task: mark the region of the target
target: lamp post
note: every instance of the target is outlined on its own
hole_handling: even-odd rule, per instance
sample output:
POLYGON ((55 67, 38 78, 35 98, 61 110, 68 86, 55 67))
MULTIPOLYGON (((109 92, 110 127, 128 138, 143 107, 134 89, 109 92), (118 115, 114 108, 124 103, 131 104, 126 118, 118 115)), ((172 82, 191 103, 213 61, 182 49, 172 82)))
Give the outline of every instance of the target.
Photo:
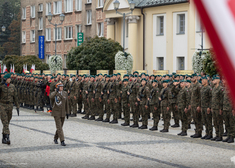
POLYGON ((125 54, 125 17, 128 15, 132 14, 135 7, 135 2, 133 0, 129 3, 131 12, 127 13, 122 13, 118 11, 120 4, 121 3, 117 0, 115 0, 113 3, 115 11, 116 9, 116 13, 117 13, 123 16, 123 51, 125 54))
POLYGON ((6 30, 6 28, 3 24, 2 28, 2 32, 5 32, 6 30))
POLYGON ((47 18, 49 22, 49 23, 55 27, 55 38, 56 36, 55 41, 55 57, 56 55, 56 51, 57 37, 57 26, 62 25, 62 24, 64 20, 65 16, 62 12, 60 15, 60 19, 61 23, 59 24, 55 24, 51 23, 52 19, 53 14, 52 16, 51 12, 49 12, 48 16, 47 14, 47 18))

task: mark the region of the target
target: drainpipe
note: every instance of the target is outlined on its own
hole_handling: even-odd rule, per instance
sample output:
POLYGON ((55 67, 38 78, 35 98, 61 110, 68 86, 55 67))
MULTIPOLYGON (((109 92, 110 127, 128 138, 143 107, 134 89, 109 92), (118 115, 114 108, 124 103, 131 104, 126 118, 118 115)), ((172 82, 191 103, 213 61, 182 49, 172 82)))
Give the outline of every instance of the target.
POLYGON ((143 70, 145 70, 145 14, 143 12, 143 8, 141 8, 141 13, 143 16, 143 70))

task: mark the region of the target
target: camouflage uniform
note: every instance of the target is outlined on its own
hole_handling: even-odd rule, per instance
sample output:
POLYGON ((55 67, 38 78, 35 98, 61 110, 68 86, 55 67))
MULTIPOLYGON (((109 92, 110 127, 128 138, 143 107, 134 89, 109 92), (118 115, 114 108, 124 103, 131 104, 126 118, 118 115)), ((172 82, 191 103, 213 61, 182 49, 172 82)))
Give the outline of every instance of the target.
POLYGON ((181 88, 178 93, 177 98, 177 104, 178 110, 180 114, 180 118, 181 120, 182 126, 181 128, 182 132, 187 132, 188 128, 188 113, 185 112, 185 108, 187 108, 189 104, 189 103, 187 99, 188 92, 186 88, 181 88))
POLYGON ((69 103, 71 114, 72 114, 76 115, 77 113, 77 103, 76 105, 77 100, 76 100, 78 97, 78 85, 75 79, 74 81, 70 82, 69 83, 68 87, 70 92, 68 93, 69 97, 69 103), (75 96, 76 98, 76 99, 74 98, 75 96))
POLYGON ((100 80, 98 80, 94 83, 95 91, 94 89, 95 93, 95 108, 94 110, 96 115, 99 115, 103 113, 103 103, 101 99, 101 94, 102 84, 100 80))
POLYGON ((147 86, 143 86, 139 88, 139 91, 137 97, 138 98, 140 99, 140 112, 142 115, 142 126, 147 126, 148 124, 148 119, 149 115, 148 111, 145 107, 147 104, 147 99, 148 99, 150 95, 150 91, 148 87, 147 86))
POLYGON ((81 80, 79 80, 78 82, 77 80, 78 94, 77 101, 78 107, 78 111, 81 112, 82 110, 82 98, 83 100, 82 95, 82 86, 83 88, 82 84, 83 84, 81 80))
POLYGON ((133 82, 129 87, 129 91, 130 95, 129 97, 130 103, 130 107, 133 114, 133 119, 134 125, 138 125, 139 117, 139 105, 137 103, 137 94, 139 91, 140 84, 137 82, 133 82))
POLYGON ((89 111, 89 107, 88 104, 86 91, 88 90, 88 81, 85 81, 84 79, 83 84, 83 93, 82 91, 83 94, 82 95, 84 107, 84 111, 87 112, 89 111))
POLYGON ((150 90, 150 95, 149 106, 151 113, 152 111, 153 117, 153 126, 159 127, 158 126, 158 122, 159 124, 161 109, 160 111, 159 104, 160 103, 159 100, 160 95, 159 88, 157 87, 153 87, 151 91, 150 90), (157 108, 156 110, 153 108, 157 108))
POLYGON ((14 85, 12 84, 11 84, 8 86, 7 87, 4 83, 3 85, 0 85, 0 113, 1 119, 3 126, 2 134, 10 134, 9 125, 10 121, 12 117, 13 103, 13 101, 18 109, 19 107, 19 106, 18 102, 16 89, 14 85))
POLYGON ((234 138, 235 136, 235 118, 232 113, 233 108, 232 104, 233 105, 231 100, 230 98, 230 94, 227 88, 224 92, 223 103, 223 114, 225 117, 224 116, 225 121, 225 125, 227 129, 228 133, 228 137, 230 137, 234 138))
MULTIPOLYGON (((187 94, 188 92, 187 99, 187 100, 189 103, 189 105, 191 101, 192 87, 191 85, 188 89, 187 87, 187 94)), ((188 113, 188 122, 189 128, 193 117, 192 116, 192 109, 193 108, 189 109, 187 113, 188 113)))
POLYGON ((168 88, 163 88, 160 93, 161 101, 160 106, 161 104, 161 111, 163 116, 164 124, 164 130, 168 130, 170 125, 170 117, 171 119, 170 111, 167 110, 168 105, 169 107, 168 96, 168 88))
POLYGON ((216 85, 212 90, 212 113, 213 121, 216 132, 216 137, 222 137, 223 131, 223 117, 224 116, 220 115, 220 110, 223 110, 223 88, 220 86, 216 87, 216 85))
POLYGON ((90 114, 92 118, 95 118, 95 111, 96 113, 95 108, 95 104, 96 106, 95 99, 95 94, 94 96, 95 87, 94 82, 89 81, 88 86, 88 91, 87 89, 88 93, 88 96, 87 94, 88 98, 88 103, 89 109, 87 113, 86 114, 86 115, 88 118, 90 114))
POLYGON ((211 109, 212 92, 212 88, 208 85, 206 86, 202 86, 201 91, 201 104, 202 120, 204 124, 205 122, 206 131, 206 135, 211 135, 212 137, 212 130, 213 132, 212 123, 212 113, 208 114, 207 111, 208 108, 211 109))
MULTIPOLYGON (((102 89, 101 87, 103 94, 101 97, 102 97, 102 100, 105 106, 105 110, 107 113, 110 109, 110 106, 108 102, 107 103, 108 97, 107 90, 109 83, 110 82, 102 82, 102 89)), ((102 109, 102 112, 98 115, 100 116, 98 117, 103 119, 104 113, 102 109)), ((109 118, 107 118, 105 119, 109 120, 109 118)))
POLYGON ((109 108, 107 112, 107 116, 106 118, 110 119, 111 113, 113 114, 113 119, 116 120, 118 119, 118 110, 117 112, 119 103, 117 100, 117 94, 116 85, 115 81, 111 81, 113 82, 109 82, 108 88, 109 94, 108 92, 109 96, 108 95, 109 104, 110 110, 109 108), (114 101, 116 100, 117 102, 114 101))
POLYGON ((123 83, 122 92, 122 102, 123 106, 124 118, 125 124, 128 124, 129 126, 130 122, 130 107, 128 106, 129 102, 129 97, 127 93, 129 89, 127 84, 127 86, 126 87, 123 83))
POLYGON ((201 91, 201 86, 198 81, 197 83, 193 84, 192 84, 191 88, 192 86, 191 99, 191 106, 193 118, 195 125, 196 129, 195 127, 195 134, 201 135, 203 126, 201 119, 201 112, 199 112, 197 111, 197 107, 201 107, 201 94, 200 89, 201 91))
POLYGON ((169 107, 169 111, 173 113, 174 120, 175 124, 179 125, 179 117, 181 116, 178 116, 183 114, 177 112, 179 111, 176 109, 177 95, 177 91, 176 93, 174 89, 173 91, 174 86, 172 83, 169 87, 168 85, 169 90, 168 88, 169 92, 168 90, 169 107))

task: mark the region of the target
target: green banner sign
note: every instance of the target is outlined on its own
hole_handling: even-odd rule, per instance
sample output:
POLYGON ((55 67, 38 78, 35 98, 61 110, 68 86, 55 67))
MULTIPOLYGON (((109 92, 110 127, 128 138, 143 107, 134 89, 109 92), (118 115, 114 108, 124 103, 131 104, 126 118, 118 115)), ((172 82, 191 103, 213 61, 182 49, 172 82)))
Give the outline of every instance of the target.
POLYGON ((80 46, 84 41, 84 34, 81 32, 77 34, 77 46, 80 46))

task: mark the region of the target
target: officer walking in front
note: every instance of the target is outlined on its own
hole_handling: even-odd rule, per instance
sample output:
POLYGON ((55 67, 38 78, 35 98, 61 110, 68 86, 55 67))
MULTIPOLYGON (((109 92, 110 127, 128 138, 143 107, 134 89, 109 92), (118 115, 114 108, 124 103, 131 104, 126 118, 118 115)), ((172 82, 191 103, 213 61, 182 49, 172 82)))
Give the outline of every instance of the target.
POLYGON ((56 130, 57 128, 54 138, 54 143, 57 144, 58 144, 58 138, 60 139, 61 143, 62 146, 66 146, 65 142, 64 141, 64 135, 62 127, 63 127, 65 117, 66 115, 68 120, 69 116, 69 105, 68 96, 67 92, 63 91, 63 85, 62 83, 58 83, 57 85, 56 83, 56 87, 55 91, 50 94, 50 98, 52 103, 52 112, 51 114, 54 118, 56 126, 56 130))
POLYGON ((4 77, 0 86, 0 113, 1 119, 3 126, 2 135, 3 133, 2 142, 3 144, 7 144, 10 145, 10 140, 9 135, 10 137, 10 132, 9 127, 10 121, 12 117, 13 103, 15 103, 17 110, 18 116, 19 114, 19 106, 18 102, 17 93, 15 86, 12 84, 10 84, 11 81, 10 74, 6 74, 4 77))

